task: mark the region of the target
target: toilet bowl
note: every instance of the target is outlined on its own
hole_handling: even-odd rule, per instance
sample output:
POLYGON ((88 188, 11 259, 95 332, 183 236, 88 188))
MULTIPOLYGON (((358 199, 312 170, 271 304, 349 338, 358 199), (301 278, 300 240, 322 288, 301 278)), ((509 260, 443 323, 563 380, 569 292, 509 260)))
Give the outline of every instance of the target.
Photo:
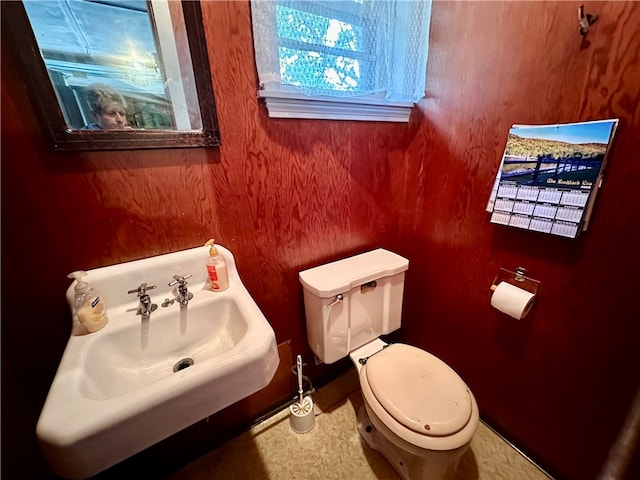
POLYGON ((471 391, 454 370, 435 356, 419 348, 404 344, 387 344, 378 337, 400 328, 404 273, 408 268, 408 260, 383 248, 300 272, 299 277, 303 287, 308 342, 318 359, 326 363, 332 363, 349 355, 358 371, 364 402, 358 413, 357 421, 360 434, 369 446, 382 454, 404 480, 451 480, 454 476, 460 459, 468 447, 479 423, 478 407, 471 391))

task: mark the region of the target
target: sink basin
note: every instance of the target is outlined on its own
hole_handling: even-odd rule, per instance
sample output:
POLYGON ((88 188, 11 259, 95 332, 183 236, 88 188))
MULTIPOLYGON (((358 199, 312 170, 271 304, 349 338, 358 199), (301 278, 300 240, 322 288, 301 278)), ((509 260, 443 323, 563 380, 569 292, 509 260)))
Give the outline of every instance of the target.
POLYGON ((169 315, 158 316, 140 326, 132 324, 112 332, 107 332, 92 342, 91 354, 84 359, 80 387, 81 393, 88 398, 106 400, 137 390, 172 376, 180 370, 209 361, 220 361, 222 354, 234 348, 240 342, 247 331, 247 325, 237 304, 231 299, 223 299, 213 302, 179 309, 179 320, 174 311, 169 315))
MULTIPOLYGON (((221 293, 209 290, 205 264, 209 247, 202 247, 88 271, 87 281, 99 291, 108 309, 109 322, 102 330, 84 335, 71 335, 41 413, 36 430, 39 441, 54 473, 67 478, 88 478, 157 442, 263 388, 271 381, 279 362, 274 331, 240 280, 231 251, 219 246, 218 251, 226 258, 231 286, 221 293), (147 292, 158 307, 148 320, 136 314, 138 299, 126 293, 142 283, 157 286, 147 292), (175 293, 168 285, 175 275, 189 275, 188 288, 194 296, 186 306, 165 300, 175 298, 175 293)), ((73 303, 73 283, 67 291, 68 302, 73 303)))

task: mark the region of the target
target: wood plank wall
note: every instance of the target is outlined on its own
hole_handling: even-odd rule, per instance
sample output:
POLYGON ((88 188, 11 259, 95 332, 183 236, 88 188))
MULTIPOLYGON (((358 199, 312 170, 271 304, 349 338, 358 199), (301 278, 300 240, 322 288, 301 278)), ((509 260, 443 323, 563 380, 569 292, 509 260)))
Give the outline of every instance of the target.
MULTIPOLYGON (((223 146, 219 148, 87 153, 54 153, 48 148, 10 54, 2 43, 2 381, 3 438, 3 473, 18 478, 47 478, 34 436, 35 423, 69 334, 70 321, 64 298, 66 273, 197 246, 213 236, 234 252, 242 279, 276 330, 278 342, 291 341, 291 351, 311 358, 306 344, 302 296, 296 273, 311 266, 382 245, 410 258, 406 287, 404 324, 396 338, 427 348, 457 369, 475 393, 484 417, 561 479, 595 479, 638 385, 639 333, 633 272, 638 270, 640 146, 638 99, 640 88, 640 4, 633 2, 586 2, 586 9, 601 17, 583 41, 577 33, 576 2, 434 2, 427 98, 416 108, 409 124, 271 120, 257 100, 248 2, 202 2, 223 146), (574 241, 489 225, 484 209, 510 124, 563 122, 616 117, 622 120, 609 170, 589 233, 574 241), (507 319, 489 306, 489 285, 499 267, 513 268, 522 264, 543 283, 543 291, 528 321, 507 319), (33 463, 18 462, 15 452, 32 453, 33 463)), ((331 378, 337 368, 315 368, 311 373, 315 379, 331 378)), ((232 410, 237 423, 248 420, 232 410)))

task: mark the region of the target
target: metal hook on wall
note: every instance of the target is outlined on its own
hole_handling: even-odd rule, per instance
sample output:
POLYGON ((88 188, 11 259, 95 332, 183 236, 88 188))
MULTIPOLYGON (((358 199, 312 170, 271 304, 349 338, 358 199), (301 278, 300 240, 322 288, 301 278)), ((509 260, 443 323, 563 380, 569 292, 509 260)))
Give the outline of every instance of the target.
POLYGON ((594 14, 586 13, 585 15, 584 9, 584 5, 580 4, 578 11, 579 28, 579 32, 581 36, 585 36, 588 32, 590 26, 595 23, 598 17, 594 14))

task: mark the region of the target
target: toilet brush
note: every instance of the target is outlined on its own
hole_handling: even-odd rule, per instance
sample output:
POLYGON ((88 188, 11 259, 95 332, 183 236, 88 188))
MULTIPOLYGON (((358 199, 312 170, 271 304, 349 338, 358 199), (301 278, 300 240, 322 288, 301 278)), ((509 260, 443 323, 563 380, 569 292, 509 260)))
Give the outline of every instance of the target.
POLYGON ((297 355, 296 364, 296 369, 298 384, 298 397, 297 401, 290 405, 290 425, 293 431, 297 433, 305 433, 311 430, 315 423, 315 416, 313 406, 313 402, 310 396, 304 397, 303 392, 302 359, 302 355, 297 355))

